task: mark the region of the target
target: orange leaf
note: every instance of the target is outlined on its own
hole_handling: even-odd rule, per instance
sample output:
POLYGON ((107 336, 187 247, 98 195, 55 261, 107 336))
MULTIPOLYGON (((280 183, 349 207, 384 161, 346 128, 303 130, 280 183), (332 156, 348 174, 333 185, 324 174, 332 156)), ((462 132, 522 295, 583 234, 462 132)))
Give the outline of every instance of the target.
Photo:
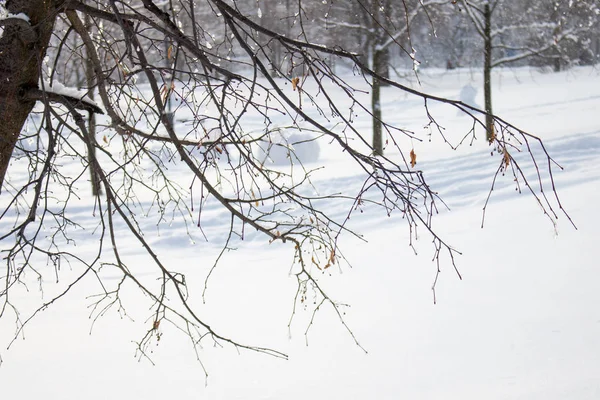
POLYGON ((316 261, 313 255, 311 258, 311 262, 320 270, 322 270, 322 269, 316 261))
POLYGON ((162 94, 162 99, 163 103, 166 102, 167 96, 168 98, 169 91, 168 87, 165 85, 163 85, 160 90, 161 96, 162 94))
POLYGON ((298 86, 299 82, 299 78, 297 77, 296 77, 291 80, 292 86, 293 91, 295 91, 298 86))
POLYGON ((413 167, 414 168, 417 162, 416 159, 416 152, 415 154, 414 149, 412 149, 410 153, 410 161, 411 167, 413 167))
POLYGON ((172 45, 170 46, 169 47, 167 51, 167 59, 170 60, 171 60, 172 56, 173 47, 172 45))
POLYGON ((506 169, 510 164, 510 156, 507 150, 505 148, 503 157, 506 169))

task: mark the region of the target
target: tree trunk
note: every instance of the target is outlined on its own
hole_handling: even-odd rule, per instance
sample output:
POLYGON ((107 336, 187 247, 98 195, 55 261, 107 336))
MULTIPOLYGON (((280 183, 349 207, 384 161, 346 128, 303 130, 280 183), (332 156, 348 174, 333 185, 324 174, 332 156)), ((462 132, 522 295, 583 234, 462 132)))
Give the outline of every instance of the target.
MULTIPOLYGON (((387 51, 379 48, 382 42, 386 39, 386 35, 381 33, 381 8, 382 4, 378 1, 372 0, 370 17, 368 19, 370 27, 373 31, 368 41, 370 47, 371 67, 376 74, 385 78, 389 78, 388 67, 389 55, 387 51)), ((382 136, 383 132, 381 118, 382 117, 381 108, 380 95, 382 83, 377 77, 373 77, 372 82, 372 93, 371 91, 373 139, 372 144, 373 150, 373 154, 379 156, 383 155, 383 140, 382 136)))
MULTIPOLYGON (((96 81, 96 77, 91 55, 87 54, 85 62, 86 85, 88 90, 87 95, 90 100, 94 100, 94 89, 96 81)), ((88 128, 89 140, 88 151, 93 152, 95 159, 96 145, 96 120, 95 113, 91 112, 89 113, 88 128)), ((92 188, 92 193, 95 197, 101 195, 100 178, 90 165, 90 176, 92 188)), ((86 13, 84 22, 85 27, 90 34, 92 34, 92 25, 90 16, 86 13)), ((89 49, 85 51, 89 53, 89 49)), ((90 159, 93 155, 89 155, 90 159)))
MULTIPOLYGON (((562 68, 561 67, 561 62, 560 51, 559 46, 555 44, 552 51, 554 59, 552 63, 554 72, 560 72, 562 68)), ((554 37, 556 37, 560 34, 562 29, 560 20, 559 11, 557 7, 555 7, 552 13, 551 18, 552 22, 556 23, 556 27, 553 32, 554 37)))
POLYGON ((495 135, 493 116, 492 103, 491 75, 492 65, 492 48, 491 25, 491 21, 492 15, 489 3, 484 4, 484 97, 486 117, 486 137, 489 143, 493 142, 495 135))
POLYGON ((37 88, 41 70, 41 63, 45 55, 49 43, 55 20, 54 9, 54 3, 47 0, 8 0, 5 8, 12 14, 24 13, 30 18, 29 23, 22 19, 11 19, 5 20, 4 32, 0 38, 0 177, 0 191, 10 163, 12 153, 22 128, 36 101, 28 101, 21 99, 28 89, 37 88))
MULTIPOLYGON (((385 49, 377 51, 378 55, 377 56, 378 60, 377 65, 376 69, 374 65, 374 71, 383 77, 389 80, 389 64, 390 56, 389 47, 386 47, 385 49)), ((380 82, 380 86, 388 86, 387 82, 380 82)))
MULTIPOLYGON (((381 118, 380 90, 381 88, 380 81, 377 77, 373 77, 372 82, 372 113, 373 135, 373 149, 375 155, 383 155, 382 123, 381 118)), ((380 57, 381 53, 377 51, 373 51, 373 69, 376 73, 380 67, 380 57)))

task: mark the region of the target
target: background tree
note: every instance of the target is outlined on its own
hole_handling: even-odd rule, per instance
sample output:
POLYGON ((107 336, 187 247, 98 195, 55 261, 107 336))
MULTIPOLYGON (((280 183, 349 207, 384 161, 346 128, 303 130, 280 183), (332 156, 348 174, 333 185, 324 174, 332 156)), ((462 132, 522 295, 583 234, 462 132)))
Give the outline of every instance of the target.
MULTIPOLYGON (((414 241, 417 227, 430 235, 438 274, 442 259, 453 266, 455 250, 431 228, 439 199, 400 144, 401 137, 421 138, 403 127, 384 123, 394 149, 393 156, 377 156, 369 132, 360 131, 353 116, 355 110, 370 111, 357 95, 361 93, 330 67, 331 59, 349 64, 367 80, 380 82, 423 100, 429 124, 440 127, 428 104, 438 102, 468 113, 475 125, 486 126, 477 110, 465 104, 419 92, 385 76, 377 67, 363 62, 357 53, 311 42, 301 1, 293 23, 300 31, 294 38, 261 25, 257 10, 251 19, 238 3, 221 0, 156 2, 152 0, 127 1, 111 0, 7 0, 0 41, 0 179, 1 186, 0 240, 4 263, 0 293, 0 318, 14 318, 19 334, 31 318, 87 279, 97 282, 98 293, 91 293, 94 320, 112 308, 122 311, 126 307, 125 291, 138 290, 151 308, 147 330, 137 343, 140 354, 146 355, 149 344, 160 339, 160 327, 168 321, 189 337, 197 353, 207 340, 285 357, 282 353, 262 346, 243 344, 223 334, 200 314, 197 301, 177 265, 159 256, 147 233, 158 226, 175 225, 180 235, 203 229, 212 206, 223 210, 228 229, 218 261, 237 242, 256 235, 289 245, 294 260, 293 275, 297 278, 296 304, 302 303, 308 293, 315 299, 314 312, 331 305, 346 327, 339 308, 314 276, 312 265, 320 271, 344 260, 337 241, 341 233, 352 233, 347 226, 349 217, 366 205, 404 219, 414 241), (363 185, 353 192, 338 194, 312 185, 313 171, 302 164, 289 139, 298 132, 304 135, 303 143, 323 139, 329 150, 343 152, 362 174, 363 185), (49 274, 61 289, 24 319, 12 295, 34 278, 43 286, 49 274), (53 73, 69 63, 92 66, 83 91, 63 87, 67 75, 53 73), (125 240, 134 240, 145 253, 147 264, 142 272, 134 267, 125 240), (279 149, 286 153, 287 167, 268 164, 263 156, 279 149), (335 198, 347 211, 346 216, 319 207, 323 198, 335 198), (93 250, 76 245, 77 234, 86 229, 94 234, 93 250), (302 68, 303 74, 288 76, 284 58, 302 68), (98 195, 85 202, 90 175, 98 195), (96 138, 85 121, 92 114, 97 115, 96 138), (175 121, 165 113, 169 98, 175 102, 175 121), (62 266, 67 265, 77 276, 65 282, 62 266), (280 49, 280 59, 272 59, 275 43, 280 49), (82 208, 94 218, 81 220, 82 208), (34 146, 22 146, 24 140, 34 140, 34 146), (12 153, 17 145, 23 152, 12 153)), ((499 133, 493 140, 502 155, 496 175, 506 172, 525 184, 552 219, 559 204, 533 190, 512 152, 516 141, 528 152, 539 139, 493 116, 499 133)), ((386 51, 399 43, 399 34, 408 34, 410 19, 403 31, 384 31, 388 41, 378 41, 373 50, 386 51)), ((551 177, 554 164, 542 146, 543 163, 551 177)), ((547 185, 539 178, 542 190, 547 185)))
POLYGON ((597 6, 584 2, 547 2, 532 1, 515 3, 501 0, 461 0, 457 4, 471 22, 482 41, 485 110, 487 114, 486 121, 486 138, 492 142, 496 132, 493 121, 491 78, 491 69, 534 57, 549 57, 554 60, 555 70, 560 70, 560 49, 568 47, 566 43, 576 41, 590 31, 591 23, 582 23, 574 16, 579 12, 590 18, 597 14, 597 6), (574 21, 567 25, 568 20, 574 21))
MULTIPOLYGON (((400 3, 389 0, 369 0, 342 4, 336 3, 330 10, 324 20, 328 29, 342 31, 355 43, 347 43, 347 48, 360 54, 363 60, 376 74, 387 79, 381 80, 375 76, 372 80, 371 99, 373 138, 372 143, 375 155, 383 155, 384 147, 384 126, 381 108, 381 87, 387 85, 387 80, 390 76, 389 69, 402 58, 408 58, 416 68, 418 64, 410 33, 412 22, 421 14, 427 15, 429 7, 439 6, 448 3, 441 0, 415 1, 404 1, 400 3)), ((434 26, 429 27, 432 31, 434 26)))

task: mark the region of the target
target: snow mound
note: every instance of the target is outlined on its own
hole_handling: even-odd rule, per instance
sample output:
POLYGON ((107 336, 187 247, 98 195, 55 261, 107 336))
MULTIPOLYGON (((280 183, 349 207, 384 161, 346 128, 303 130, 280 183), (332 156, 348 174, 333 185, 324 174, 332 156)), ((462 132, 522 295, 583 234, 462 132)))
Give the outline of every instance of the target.
POLYGON ((290 134, 282 133, 274 140, 271 136, 271 141, 264 140, 259 142, 258 148, 254 155, 264 164, 285 165, 300 162, 304 164, 318 161, 320 153, 320 146, 313 135, 306 133, 294 133, 290 134))

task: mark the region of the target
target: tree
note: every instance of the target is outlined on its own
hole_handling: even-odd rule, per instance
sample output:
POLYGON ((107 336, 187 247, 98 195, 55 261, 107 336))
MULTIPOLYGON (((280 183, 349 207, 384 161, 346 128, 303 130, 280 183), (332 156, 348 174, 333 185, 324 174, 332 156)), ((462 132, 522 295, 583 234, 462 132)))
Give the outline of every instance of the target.
MULTIPOLYGON (((361 54, 365 63, 377 74, 389 80, 389 70, 393 63, 392 49, 398 49, 413 62, 414 66, 418 65, 410 33, 410 27, 415 18, 422 14, 427 14, 429 7, 437 6, 448 3, 442 0, 414 1, 405 1, 399 4, 389 0, 370 0, 350 3, 350 13, 346 3, 333 8, 333 12, 324 19, 329 29, 338 29, 349 34, 357 44, 349 48, 361 54)), ((381 103, 381 87, 386 85, 386 81, 373 77, 371 84, 371 104, 373 135, 372 144, 375 155, 383 155, 384 147, 384 140, 383 133, 386 128, 382 118, 381 103)))
POLYGON ((541 47, 545 50, 535 55, 536 61, 541 64, 551 64, 555 72, 574 65, 591 65, 596 63, 600 54, 598 47, 598 31, 599 27, 598 18, 600 14, 600 7, 597 2, 589 0, 582 0, 575 2, 546 2, 538 4, 529 4, 528 10, 535 10, 540 22, 550 24, 551 31, 547 30, 540 35, 534 31, 525 36, 525 45, 532 49, 541 47), (549 49, 544 47, 549 35, 554 41, 549 49))
POLYGON ((598 7, 588 2, 543 2, 536 1, 518 2, 508 2, 501 0, 462 0, 456 2, 475 28, 477 33, 483 41, 484 107, 486 114, 486 136, 489 142, 493 142, 496 131, 494 124, 492 104, 491 73, 493 68, 534 57, 548 57, 554 60, 555 70, 560 70, 560 49, 564 43, 577 42, 579 37, 589 33, 592 23, 581 23, 580 19, 572 18, 578 12, 591 20, 598 14, 598 7), (567 25, 568 20, 575 20, 567 25))
MULTIPOLYGON (((440 127, 427 106, 436 101, 470 114, 474 125, 485 126, 479 111, 465 104, 419 92, 390 79, 362 62, 356 53, 310 42, 302 9, 295 14, 302 33, 293 38, 264 27, 239 9, 237 4, 222 0, 170 1, 166 11, 156 1, 7 0, 0 46, 0 124, 1 241, 4 266, 0 318, 14 318, 19 334, 31 319, 90 277, 98 281, 99 293, 93 293, 93 319, 112 309, 122 310, 126 305, 122 294, 133 286, 144 295, 151 310, 149 324, 136 347, 142 357, 151 343, 160 339, 160 328, 167 321, 180 328, 197 352, 206 340, 284 357, 279 351, 239 342, 224 335, 201 316, 190 296, 185 277, 174 264, 158 256, 146 232, 156 226, 177 225, 180 234, 205 227, 207 207, 220 207, 228 216, 228 232, 216 264, 233 245, 254 234, 289 245, 295 261, 293 272, 297 280, 296 300, 299 304, 309 290, 318 300, 314 312, 329 304, 343 322, 338 302, 333 302, 314 274, 344 260, 337 241, 341 233, 353 233, 346 227, 349 217, 366 205, 403 217, 411 233, 411 245, 418 228, 431 235, 437 275, 444 256, 453 267, 456 251, 432 229, 432 220, 440 200, 415 165, 415 153, 405 157, 401 136, 420 138, 400 126, 386 125, 397 154, 392 157, 375 156, 367 133, 358 130, 353 114, 355 109, 369 110, 357 96, 358 91, 330 68, 329 60, 333 58, 350 63, 358 73, 423 100, 429 124, 440 127), (311 180, 313 173, 296 155, 292 135, 302 133, 304 143, 324 138, 331 150, 343 152, 363 174, 364 184, 357 192, 339 194, 314 191, 311 180), (24 319, 12 294, 33 278, 43 287, 49 273, 62 285, 60 291, 24 319), (62 87, 56 69, 75 60, 82 66, 88 59, 94 71, 81 92, 62 87), (153 272, 133 269, 123 239, 134 239, 154 266, 153 272), (271 44, 275 43, 306 73, 288 77, 271 58, 271 44), (94 251, 81 250, 72 239, 85 227, 95 234, 94 251), (346 217, 318 207, 324 195, 348 206, 346 217), (278 148, 287 155, 288 168, 272 166, 265 160, 278 148), (90 175, 97 195, 86 203, 83 196, 90 175), (169 98, 178 103, 173 120, 164 112, 169 98), (83 117, 96 115, 98 141, 83 117), (78 275, 65 283, 62 267, 66 263, 78 275), (79 218, 82 206, 93 218, 92 225, 79 218), (105 279, 107 269, 118 275, 118 280, 105 279), (216 34, 205 29, 217 23, 216 34), (211 10, 209 18, 199 13, 211 10), (351 107, 343 110, 341 100, 351 107)), ((502 155, 496 176, 506 172, 530 191, 553 221, 557 204, 534 189, 512 153, 521 147, 536 160, 531 148, 541 140, 494 116, 499 132, 494 141, 502 155)), ((555 165, 542 146, 544 164, 551 177, 555 165)), ((547 186, 539 177, 540 188, 547 186)))

